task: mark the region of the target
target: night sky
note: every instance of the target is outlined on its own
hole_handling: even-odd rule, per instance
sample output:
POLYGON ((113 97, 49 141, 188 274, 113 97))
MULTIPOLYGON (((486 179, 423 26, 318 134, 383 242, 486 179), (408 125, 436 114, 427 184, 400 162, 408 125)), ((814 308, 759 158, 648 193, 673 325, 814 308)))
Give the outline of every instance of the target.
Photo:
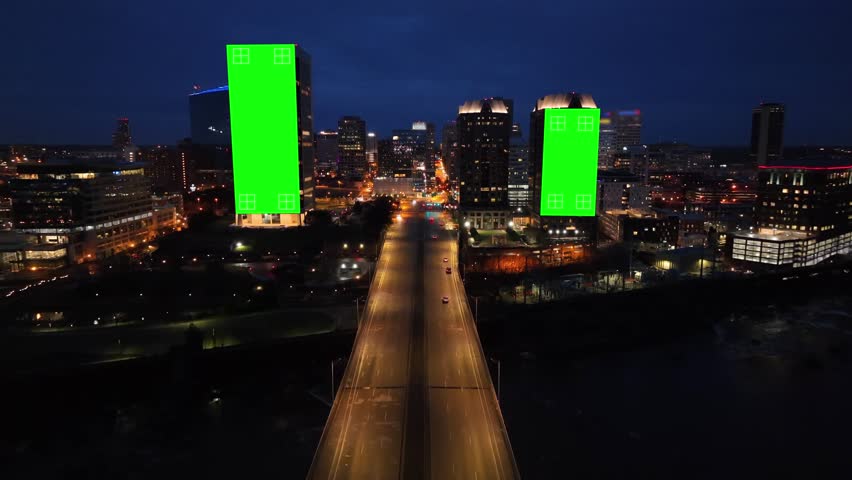
POLYGON ((172 143, 189 134, 188 95, 194 83, 206 88, 226 84, 225 43, 300 43, 313 57, 315 130, 336 128, 337 117, 350 114, 365 118, 369 130, 388 136, 392 128, 408 128, 412 120, 423 119, 441 124, 455 117, 457 106, 466 100, 497 95, 516 99, 515 121, 528 130, 528 113, 538 96, 571 90, 591 93, 602 109, 640 108, 644 115, 643 141, 673 140, 704 145, 743 145, 748 142, 751 108, 762 100, 787 103, 786 143, 791 144, 852 144, 852 43, 850 2, 817 0, 805 2, 720 0, 715 2, 605 1, 601 0, 544 2, 529 0, 476 2, 454 1, 301 2, 195 1, 12 0, 4 3, 0 16, 5 43, 0 71, 0 143, 109 143, 115 117, 129 116, 135 144, 172 143))

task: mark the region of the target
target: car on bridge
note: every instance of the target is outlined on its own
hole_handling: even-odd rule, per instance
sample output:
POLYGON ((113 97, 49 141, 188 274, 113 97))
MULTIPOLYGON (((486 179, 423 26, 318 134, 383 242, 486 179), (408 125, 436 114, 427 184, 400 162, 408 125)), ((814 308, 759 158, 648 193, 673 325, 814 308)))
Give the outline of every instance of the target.
POLYGON ((449 297, 447 296, 443 296, 442 299, 442 303, 444 304, 448 304, 449 300, 449 297))
POLYGON ((451 267, 446 267, 445 271, 447 274, 451 274, 452 272, 451 267))
POLYGON ((448 258, 446 257, 444 257, 443 260, 444 263, 447 263, 448 262, 448 258))

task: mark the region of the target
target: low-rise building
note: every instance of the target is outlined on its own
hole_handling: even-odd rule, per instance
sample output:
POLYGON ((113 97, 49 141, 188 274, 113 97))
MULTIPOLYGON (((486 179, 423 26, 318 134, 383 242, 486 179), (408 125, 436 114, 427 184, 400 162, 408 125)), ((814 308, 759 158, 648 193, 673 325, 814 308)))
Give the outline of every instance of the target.
POLYGON ((143 164, 108 161, 100 162, 66 160, 37 164, 19 164, 16 178, 10 181, 14 228, 16 232, 30 236, 41 254, 27 255, 25 261, 37 258, 65 263, 79 263, 89 259, 104 258, 131 248, 156 236, 150 179, 144 175, 143 164))

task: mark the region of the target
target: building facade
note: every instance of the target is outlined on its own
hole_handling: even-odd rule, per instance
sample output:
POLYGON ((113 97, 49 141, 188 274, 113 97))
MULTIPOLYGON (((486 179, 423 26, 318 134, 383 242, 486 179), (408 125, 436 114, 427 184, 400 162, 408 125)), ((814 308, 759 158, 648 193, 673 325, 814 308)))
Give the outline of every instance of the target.
POLYGON ((196 158, 198 167, 202 169, 232 171, 231 132, 231 127, 229 105, 229 90, 227 85, 210 89, 197 91, 189 95, 190 128, 191 142, 199 147, 200 158, 196 158))
POLYGON ((615 151, 621 151, 624 147, 642 144, 641 136, 642 124, 642 114, 638 108, 633 110, 622 110, 610 112, 609 118, 611 118, 614 125, 615 135, 615 151))
MULTIPOLYGON (((571 92, 567 93, 548 95, 537 100, 536 105, 530 116, 530 163, 532 187, 532 191, 530 207, 532 224, 547 231, 560 232, 569 232, 566 241, 578 242, 587 245, 593 245, 597 235, 596 230, 597 224, 595 216, 542 216, 542 191, 545 131, 549 127, 545 122, 546 111, 552 109, 596 109, 597 107, 591 95, 571 92)), ((558 160, 562 162, 577 162, 589 160, 565 157, 558 160)), ((597 162, 596 157, 590 161, 597 162)), ((593 189, 597 189, 596 181, 593 189)))
POLYGON ((753 109, 752 118, 751 143, 751 156, 755 165, 762 166, 772 165, 783 157, 783 135, 785 108, 783 104, 775 103, 763 103, 753 109))
POLYGON ((458 153, 458 137, 457 122, 454 120, 445 124, 442 130, 441 149, 441 156, 445 172, 449 179, 450 185, 455 189, 458 185, 457 159, 458 153))
POLYGON ((315 168, 317 174, 323 176, 337 173, 338 165, 338 132, 334 131, 321 131, 316 133, 315 138, 315 147, 316 163, 315 168))
POLYGON ((304 215, 315 207, 314 188, 315 184, 314 145, 312 106, 312 61, 310 55, 299 46, 295 45, 295 55, 296 91, 292 93, 297 96, 297 104, 299 147, 299 158, 300 214, 284 214, 237 214, 235 224, 240 227, 259 228, 276 228, 303 225, 304 215))
POLYGON ((501 99, 486 99, 469 101, 459 107, 457 122, 458 132, 459 207, 463 217, 472 223, 474 228, 491 229, 507 228, 509 215, 508 180, 508 166, 510 145, 511 121, 508 105, 501 99))
POLYGON ((338 122, 338 156, 339 160, 338 171, 340 176, 349 180, 362 181, 367 171, 366 142, 366 124, 361 118, 354 116, 344 116, 338 122))
POLYGON ((796 160, 778 160, 769 165, 760 166, 758 172, 758 192, 755 207, 755 230, 730 233, 727 237, 729 253, 734 261, 754 262, 771 265, 796 267, 813 265, 835 255, 849 253, 852 240, 852 166, 847 159, 820 158, 796 160))
POLYGON ((529 146, 527 142, 523 137, 522 131, 519 125, 513 125, 510 140, 510 155, 508 165, 508 192, 509 206, 516 210, 528 207, 530 200, 529 154, 529 146))
MULTIPOLYGON (((78 263, 89 259, 104 258, 152 239, 156 236, 150 181, 141 164, 60 161, 41 164, 23 164, 18 166, 18 176, 10 182, 13 206, 13 225, 18 233, 35 236, 34 243, 44 249, 41 258, 48 262, 78 263)), ((33 268, 41 267, 34 263, 33 268)))
POLYGON ((112 146, 121 153, 128 146, 132 145, 132 139, 130 129, 129 118, 120 118, 116 120, 116 129, 112 135, 112 146))

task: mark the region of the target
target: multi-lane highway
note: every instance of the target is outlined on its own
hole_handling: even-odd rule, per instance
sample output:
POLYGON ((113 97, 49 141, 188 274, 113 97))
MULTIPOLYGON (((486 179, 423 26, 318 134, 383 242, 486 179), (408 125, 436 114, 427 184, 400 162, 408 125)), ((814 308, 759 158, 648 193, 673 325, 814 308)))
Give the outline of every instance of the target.
POLYGON ((489 373, 455 263, 455 233, 441 229, 442 218, 436 213, 409 212, 389 230, 352 354, 309 473, 311 479, 510 479, 519 477, 489 373))

